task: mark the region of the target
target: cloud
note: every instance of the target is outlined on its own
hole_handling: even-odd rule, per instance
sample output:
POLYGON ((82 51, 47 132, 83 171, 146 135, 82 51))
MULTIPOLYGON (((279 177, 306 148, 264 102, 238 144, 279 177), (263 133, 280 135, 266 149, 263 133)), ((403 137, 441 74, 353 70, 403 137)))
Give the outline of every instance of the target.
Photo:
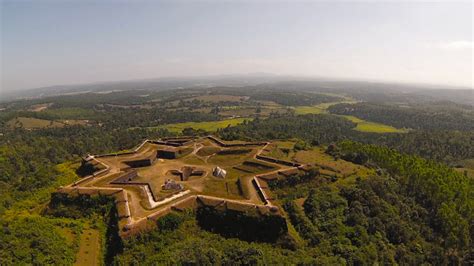
POLYGON ((441 49, 446 50, 458 50, 473 49, 474 47, 473 43, 471 41, 467 41, 464 40, 460 41, 456 41, 441 43, 437 46, 441 49))

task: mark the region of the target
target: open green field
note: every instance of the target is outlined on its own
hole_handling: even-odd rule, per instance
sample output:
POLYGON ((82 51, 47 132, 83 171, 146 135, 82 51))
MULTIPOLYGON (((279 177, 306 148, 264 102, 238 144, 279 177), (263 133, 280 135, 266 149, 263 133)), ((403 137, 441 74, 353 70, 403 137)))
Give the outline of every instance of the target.
POLYGON ((192 128, 196 130, 200 130, 199 129, 211 132, 214 132, 221 128, 224 128, 228 126, 234 126, 242 123, 246 120, 251 120, 248 118, 236 118, 230 119, 217 121, 201 122, 190 122, 170 124, 165 125, 158 128, 164 128, 172 132, 177 133, 181 133, 183 129, 188 128, 192 128))
MULTIPOLYGON (((382 133, 406 133, 408 130, 394 128, 394 127, 386 125, 379 123, 366 121, 358 118, 354 116, 344 115, 341 116, 357 124, 355 130, 363 132, 382 133)), ((343 103, 356 103, 355 101, 350 100, 346 101, 334 102, 328 103, 324 103, 313 106, 299 106, 294 109, 297 115, 312 114, 319 114, 328 113, 326 109, 333 105, 343 103)))
POLYGON ((91 109, 78 108, 74 107, 70 107, 66 108, 46 109, 41 111, 42 113, 50 115, 57 117, 61 119, 87 119, 92 117, 95 115, 95 111, 91 109))
POLYGON ((363 132, 382 133, 405 133, 408 131, 404 129, 398 129, 388 125, 386 125, 379 123, 371 122, 363 120, 354 116, 344 115, 345 118, 357 124, 355 130, 363 132))
POLYGON ((78 252, 76 256, 76 260, 75 265, 100 265, 100 234, 98 230, 92 229, 86 229, 82 233, 78 252))
POLYGON ((7 126, 11 128, 37 129, 48 128, 59 128, 63 127, 67 125, 83 125, 83 126, 88 124, 88 120, 62 120, 58 121, 41 119, 26 117, 18 117, 12 119, 7 122, 7 126))
POLYGON ((297 115, 310 114, 316 114, 327 113, 327 110, 330 106, 343 103, 356 103, 356 101, 348 100, 346 101, 332 102, 326 103, 322 103, 317 105, 311 106, 298 106, 294 108, 295 112, 297 115))
POLYGON ((296 114, 298 115, 311 114, 318 114, 325 113, 326 111, 326 110, 317 106, 299 106, 294 109, 296 114))
POLYGON ((19 127, 27 129, 49 128, 52 127, 64 127, 65 125, 66 124, 54 121, 53 121, 41 119, 24 117, 17 117, 7 122, 7 125, 12 128, 17 128, 19 127))

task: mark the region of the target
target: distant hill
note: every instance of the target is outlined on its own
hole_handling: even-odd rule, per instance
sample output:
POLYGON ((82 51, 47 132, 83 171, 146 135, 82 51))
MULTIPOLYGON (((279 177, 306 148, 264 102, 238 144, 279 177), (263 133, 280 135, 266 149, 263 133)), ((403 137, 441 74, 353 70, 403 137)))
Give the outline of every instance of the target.
POLYGON ((255 86, 274 89, 286 89, 338 93, 345 93, 357 99, 365 101, 386 101, 390 102, 403 101, 438 101, 442 100, 465 104, 474 105, 474 90, 466 87, 439 86, 433 85, 378 82, 369 81, 303 77, 283 76, 264 73, 254 73, 243 75, 222 75, 191 77, 175 77, 139 80, 118 81, 71 85, 59 85, 12 92, 4 92, 0 101, 4 102, 17 99, 28 98, 39 98, 59 95, 76 94, 91 92, 100 92, 134 90, 142 90, 159 91, 173 89, 196 87, 208 88, 218 86, 255 86))
POLYGON ((156 91, 192 87, 234 86, 242 86, 259 84, 282 79, 281 77, 270 74, 260 73, 255 74, 239 75, 224 75, 193 77, 175 77, 151 79, 117 81, 70 85, 58 85, 31 89, 19 91, 4 92, 0 101, 7 101, 25 98, 37 98, 60 95, 93 92, 121 91, 126 90, 151 90, 156 91))
POLYGON ((419 91, 413 94, 420 96, 423 96, 435 98, 441 100, 454 102, 474 106, 474 89, 461 89, 455 90, 443 89, 440 89, 436 90, 431 90, 419 91))

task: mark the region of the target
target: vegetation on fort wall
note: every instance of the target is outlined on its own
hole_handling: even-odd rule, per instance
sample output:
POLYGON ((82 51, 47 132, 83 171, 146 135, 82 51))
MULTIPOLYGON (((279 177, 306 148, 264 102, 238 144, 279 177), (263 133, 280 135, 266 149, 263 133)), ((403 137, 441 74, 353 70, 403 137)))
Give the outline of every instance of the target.
POLYGON ((265 264, 270 265, 277 265, 282 263, 291 264, 307 264, 316 263, 316 259, 305 253, 304 250, 289 250, 267 243, 254 243, 240 240, 237 238, 226 238, 218 234, 212 233, 202 229, 199 225, 193 214, 175 214, 178 215, 183 215, 177 228, 173 230, 155 230, 148 233, 131 238, 124 241, 124 250, 127 251, 116 256, 114 263, 122 265, 143 264, 184 265, 194 264, 201 265, 261 265, 265 264))
POLYGON ((398 129, 394 127, 380 123, 370 122, 353 116, 345 115, 343 117, 357 124, 355 128, 355 130, 363 132, 384 133, 404 133, 408 131, 403 129, 398 129))
POLYGON ((7 122, 7 126, 11 128, 21 128, 30 129, 49 128, 63 127, 66 125, 64 124, 56 121, 40 119, 27 117, 17 117, 7 122))

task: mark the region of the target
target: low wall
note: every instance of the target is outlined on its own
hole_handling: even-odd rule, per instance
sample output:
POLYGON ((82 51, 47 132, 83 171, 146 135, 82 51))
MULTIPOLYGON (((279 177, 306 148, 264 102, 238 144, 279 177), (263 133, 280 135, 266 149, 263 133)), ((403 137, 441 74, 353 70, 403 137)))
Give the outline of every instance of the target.
POLYGON ((140 159, 127 161, 123 161, 123 163, 131 167, 132 168, 137 168, 150 166, 153 164, 154 160, 149 158, 145 158, 147 159, 140 159))
POLYGON ((261 160, 270 162, 279 164, 288 166, 297 167, 301 166, 301 164, 289 161, 287 161, 270 157, 265 156, 261 155, 256 155, 256 158, 261 160))
POLYGON ((174 143, 165 141, 161 141, 157 140, 158 141, 151 141, 151 143, 161 145, 163 145, 175 147, 183 146, 182 144, 178 143, 174 143))
POLYGON ((268 142, 258 142, 240 143, 226 143, 218 139, 213 136, 207 136, 207 138, 213 141, 219 145, 219 146, 226 147, 237 147, 256 146, 263 146, 268 144, 268 142))

